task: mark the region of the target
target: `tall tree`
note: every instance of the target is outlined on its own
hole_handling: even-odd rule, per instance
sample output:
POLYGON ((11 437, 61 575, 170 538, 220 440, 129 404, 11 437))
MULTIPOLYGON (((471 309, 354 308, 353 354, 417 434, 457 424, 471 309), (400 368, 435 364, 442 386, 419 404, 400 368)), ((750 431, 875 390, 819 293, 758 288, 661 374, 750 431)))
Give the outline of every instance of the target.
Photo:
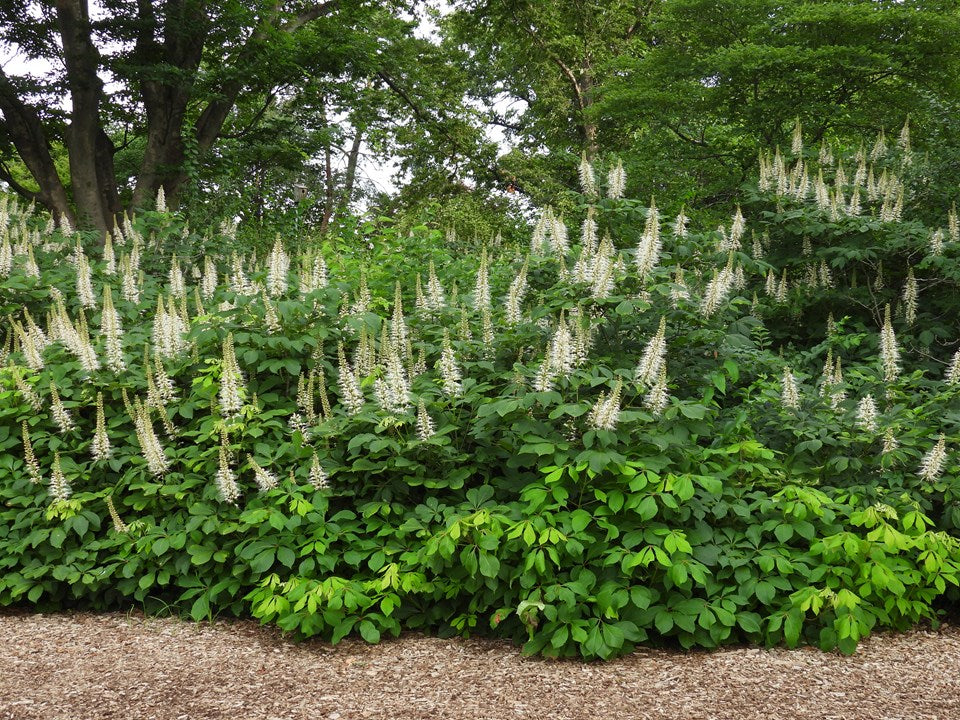
POLYGON ((106 233, 124 208, 148 206, 162 187, 168 202, 175 205, 190 175, 190 162, 213 149, 239 100, 312 75, 337 74, 362 54, 376 51, 377 41, 365 24, 375 6, 362 0, 328 0, 321 2, 257 0, 241 5, 223 0, 104 0, 92 9, 89 0, 57 0, 53 3, 13 0, 0 6, 0 41, 28 58, 47 60, 51 69, 45 77, 11 76, 0 69, 0 133, 28 170, 35 188, 28 187, 6 165, 0 166, 0 177, 19 192, 42 203, 55 214, 106 233), (119 152, 139 154, 132 176, 118 177, 114 157, 119 152), (69 163, 69 179, 60 176, 53 158, 57 147, 64 147, 69 163), (59 110, 65 96, 70 107, 59 110))
POLYGON ((469 50, 467 59, 474 82, 472 92, 487 109, 487 122, 501 134, 514 151, 500 160, 504 170, 517 177, 518 184, 533 193, 541 185, 546 195, 555 194, 557 177, 572 181, 577 158, 584 152, 592 160, 602 149, 601 131, 593 108, 609 76, 611 58, 642 53, 646 47, 649 23, 661 4, 653 0, 613 0, 601 3, 590 0, 560 0, 551 3, 534 0, 461 0, 443 27, 452 42, 469 50))

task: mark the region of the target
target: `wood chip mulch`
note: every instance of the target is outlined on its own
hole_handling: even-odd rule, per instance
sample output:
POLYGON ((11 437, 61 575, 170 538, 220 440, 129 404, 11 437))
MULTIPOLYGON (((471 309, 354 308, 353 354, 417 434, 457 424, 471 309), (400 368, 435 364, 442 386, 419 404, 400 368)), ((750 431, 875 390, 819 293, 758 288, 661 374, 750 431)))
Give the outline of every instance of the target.
POLYGON ((425 720, 436 718, 483 720, 612 718, 680 720, 953 720, 960 719, 960 626, 873 636, 851 658, 806 647, 798 650, 741 648, 689 653, 646 649, 607 664, 522 658, 515 646, 493 640, 443 640, 410 633, 373 647, 354 639, 333 647, 318 641, 294 643, 277 631, 246 620, 201 624, 129 614, 30 614, 0 612, 0 720, 351 720, 360 718, 425 720))

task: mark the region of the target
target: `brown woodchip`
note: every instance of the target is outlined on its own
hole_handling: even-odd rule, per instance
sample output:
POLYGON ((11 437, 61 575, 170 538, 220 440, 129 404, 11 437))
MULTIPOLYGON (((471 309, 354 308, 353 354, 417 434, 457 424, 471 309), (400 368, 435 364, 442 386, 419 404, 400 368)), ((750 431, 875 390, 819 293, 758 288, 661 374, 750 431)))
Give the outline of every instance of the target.
POLYGON ((507 718, 582 719, 605 718, 704 720, 797 719, 838 720, 960 720, 960 629, 956 625, 901 634, 880 634, 866 641, 852 658, 807 648, 797 650, 734 648, 711 653, 641 650, 625 658, 601 664, 523 658, 513 645, 492 640, 446 640, 408 634, 373 647, 354 639, 333 647, 317 641, 293 643, 275 629, 244 620, 199 625, 174 619, 155 619, 136 614, 33 614, 0 613, 0 720, 216 719, 311 720, 471 718, 498 720, 507 718))

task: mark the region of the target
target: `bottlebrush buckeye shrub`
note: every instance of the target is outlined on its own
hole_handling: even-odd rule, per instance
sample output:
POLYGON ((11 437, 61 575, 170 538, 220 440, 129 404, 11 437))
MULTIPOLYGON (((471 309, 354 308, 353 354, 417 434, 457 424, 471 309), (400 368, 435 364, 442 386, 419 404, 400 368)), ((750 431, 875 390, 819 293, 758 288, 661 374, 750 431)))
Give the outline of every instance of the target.
POLYGON ((902 628, 929 618, 957 597, 960 514, 957 475, 958 415, 955 213, 938 229, 913 222, 902 157, 876 150, 847 157, 763 156, 758 184, 718 229, 625 197, 622 167, 589 172, 577 225, 545 209, 524 248, 491 244, 473 256, 453 255, 436 229, 401 239, 387 232, 345 251, 276 241, 265 256, 239 253, 229 232, 201 241, 171 212, 150 213, 128 221, 102 246, 53 225, 6 198, 0 206, 0 307, 5 317, 0 389, 0 602, 53 606, 178 608, 198 619, 225 613, 254 616, 300 634, 339 639, 355 631, 371 643, 407 628, 449 634, 489 633, 523 642, 526 652, 608 658, 645 641, 711 647, 728 642, 812 643, 849 652, 877 626, 902 628))

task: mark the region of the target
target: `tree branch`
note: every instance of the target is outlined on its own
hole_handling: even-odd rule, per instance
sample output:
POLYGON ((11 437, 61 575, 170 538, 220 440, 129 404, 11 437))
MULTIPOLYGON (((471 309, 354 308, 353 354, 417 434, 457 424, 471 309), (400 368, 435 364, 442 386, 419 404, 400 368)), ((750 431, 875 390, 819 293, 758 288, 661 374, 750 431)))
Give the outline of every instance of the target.
MULTIPOLYGON (((384 69, 377 70, 377 76, 398 96, 408 105, 417 120, 426 124, 430 124, 434 118, 426 112, 422 108, 384 69)), ((509 184, 519 191, 524 192, 514 178, 507 176, 502 169, 496 166, 485 166, 487 170, 495 181, 505 186, 509 184)), ((460 152, 465 151, 459 141, 441 125, 434 125, 438 133, 442 135, 453 148, 460 152)))
POLYGON ((654 0, 648 0, 644 3, 638 3, 637 8, 637 13, 634 21, 624 34, 624 39, 631 39, 640 26, 642 21, 648 18, 652 9, 654 4, 654 0))
POLYGON ((287 33, 293 33, 310 22, 328 14, 339 6, 339 0, 329 0, 325 2, 318 3, 306 9, 294 18, 278 27, 280 30, 287 33))
POLYGON ((250 132, 256 125, 276 98, 277 92, 273 90, 268 93, 266 101, 244 128, 235 133, 222 133, 217 137, 225 139, 240 139, 250 132))
POLYGON ((582 112, 586 107, 584 95, 582 88, 574 73, 559 56, 552 52, 540 36, 525 22, 518 16, 513 6, 508 4, 506 0, 502 2, 507 8, 517 25, 522 28, 543 51, 547 56, 561 71, 570 84, 572 88, 578 109, 582 112))
POLYGON ((0 161, 0 180, 5 182, 18 194, 28 200, 33 201, 38 201, 42 198, 39 192, 30 190, 16 181, 6 164, 0 161))
POLYGON ((669 124, 665 124, 665 127, 671 131, 680 139, 700 147, 708 148, 710 145, 701 139, 698 139, 685 134, 679 128, 669 124))
MULTIPOLYGON (((235 104, 243 85, 241 80, 233 79, 224 84, 217 98, 212 100, 201 113, 195 124, 198 147, 202 150, 208 150, 217 138, 230 111, 235 104)), ((250 35, 237 55, 236 63, 252 60, 258 50, 258 46, 267 36, 266 27, 273 27, 285 33, 294 33, 308 23, 330 13, 339 6, 339 0, 330 0, 311 6, 286 23, 277 23, 275 16, 264 23, 250 35)))

